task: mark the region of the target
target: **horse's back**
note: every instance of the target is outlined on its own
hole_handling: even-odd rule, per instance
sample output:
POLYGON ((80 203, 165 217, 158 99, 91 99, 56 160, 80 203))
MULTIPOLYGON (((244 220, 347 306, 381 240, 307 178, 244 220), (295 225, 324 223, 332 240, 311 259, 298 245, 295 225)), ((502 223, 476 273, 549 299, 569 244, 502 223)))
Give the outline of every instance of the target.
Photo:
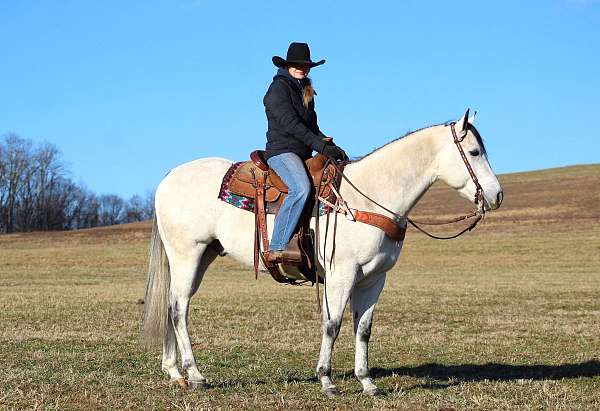
POLYGON ((166 191, 170 193, 176 190, 183 191, 192 190, 194 191, 203 187, 208 188, 215 185, 218 180, 222 179, 225 173, 232 163, 232 161, 224 158, 216 157, 208 157, 194 160, 184 163, 172 169, 163 179, 157 188, 157 195, 166 191))
POLYGON ((207 176, 219 172, 220 169, 224 169, 225 172, 229 166, 230 167, 233 162, 231 160, 220 157, 206 157, 193 160, 179 165, 174 168, 167 174, 163 180, 163 183, 167 178, 175 176, 178 177, 184 175, 203 175, 207 176))
POLYGON ((184 241, 200 242, 209 241, 213 237, 214 229, 211 223, 216 220, 216 209, 215 204, 218 200, 218 194, 223 177, 232 163, 232 160, 216 157, 211 157, 194 160, 177 166, 166 175, 157 188, 155 199, 155 208, 161 230, 161 236, 168 242, 168 238, 183 237, 184 241))

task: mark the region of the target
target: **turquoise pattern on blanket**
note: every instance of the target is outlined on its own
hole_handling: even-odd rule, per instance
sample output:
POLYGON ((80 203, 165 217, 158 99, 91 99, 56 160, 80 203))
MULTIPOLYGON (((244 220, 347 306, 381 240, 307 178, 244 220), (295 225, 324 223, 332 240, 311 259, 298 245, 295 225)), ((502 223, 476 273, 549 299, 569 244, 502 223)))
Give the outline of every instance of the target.
POLYGON ((226 202, 238 208, 250 211, 250 212, 254 212, 255 204, 254 200, 249 198, 228 192, 228 195, 221 199, 226 202))

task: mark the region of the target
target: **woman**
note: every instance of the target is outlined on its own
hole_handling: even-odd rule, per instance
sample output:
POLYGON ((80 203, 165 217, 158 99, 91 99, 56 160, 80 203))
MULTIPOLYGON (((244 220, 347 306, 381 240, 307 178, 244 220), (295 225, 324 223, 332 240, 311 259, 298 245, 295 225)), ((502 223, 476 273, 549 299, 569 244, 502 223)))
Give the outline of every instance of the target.
POLYGON ((291 43, 285 59, 275 55, 272 60, 278 70, 263 100, 268 122, 267 140, 265 157, 269 166, 277 173, 288 187, 288 194, 281 206, 275 220, 272 237, 267 255, 268 262, 299 263, 297 253, 291 253, 286 250, 302 212, 311 190, 311 183, 303 161, 310 158, 314 150, 336 160, 348 160, 346 153, 321 132, 318 126, 313 97, 315 93, 308 75, 310 69, 323 64, 325 60, 313 62, 310 57, 310 51, 307 43, 291 43))

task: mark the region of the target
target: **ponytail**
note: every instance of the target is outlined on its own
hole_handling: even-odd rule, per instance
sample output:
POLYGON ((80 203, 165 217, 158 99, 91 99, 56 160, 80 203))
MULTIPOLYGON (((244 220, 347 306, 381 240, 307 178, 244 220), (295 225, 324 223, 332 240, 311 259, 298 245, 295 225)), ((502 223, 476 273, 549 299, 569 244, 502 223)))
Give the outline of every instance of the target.
POLYGON ((310 103, 313 99, 315 92, 312 86, 312 84, 310 80, 303 86, 303 102, 304 106, 308 108, 308 107, 310 103))

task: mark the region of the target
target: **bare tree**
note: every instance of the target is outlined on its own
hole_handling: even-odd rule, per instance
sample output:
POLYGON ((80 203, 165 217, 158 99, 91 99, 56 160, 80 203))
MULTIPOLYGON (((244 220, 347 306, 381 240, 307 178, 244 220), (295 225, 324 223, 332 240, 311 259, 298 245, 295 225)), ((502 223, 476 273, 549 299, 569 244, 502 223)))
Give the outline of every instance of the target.
POLYGON ((6 215, 5 204, 6 206, 6 197, 8 192, 7 188, 8 180, 7 175, 8 171, 7 162, 7 155, 6 150, 3 143, 0 140, 0 233, 5 232, 6 230, 5 222, 3 217, 6 215))
POLYGON ((100 196, 99 202, 100 206, 99 217, 99 225, 103 226, 110 225, 119 224, 123 222, 124 216, 125 201, 120 197, 116 195, 112 194, 100 196))
POLYGON ((31 171, 31 141, 23 139, 15 134, 8 134, 3 140, 4 148, 3 152, 4 160, 4 168, 3 183, 0 189, 0 197, 4 200, 0 206, 4 214, 0 217, 3 221, 3 225, 4 231, 9 233, 15 231, 15 226, 16 208, 20 192, 27 180, 27 176, 31 171))
POLYGON ((56 226, 56 221, 50 222, 51 216, 49 212, 53 213, 55 219, 57 210, 51 210, 50 201, 56 206, 67 201, 67 196, 71 194, 75 190, 74 184, 64 179, 65 171, 63 165, 59 158, 60 154, 59 150, 53 145, 49 143, 45 143, 36 149, 33 158, 36 164, 35 177, 35 214, 36 218, 35 223, 36 227, 43 229, 49 229, 51 225, 56 226), (56 202, 60 197, 63 201, 56 202))
POLYGON ((155 207, 154 209, 155 194, 155 190, 147 190, 145 195, 144 202, 144 209, 143 211, 145 220, 149 220, 153 218, 155 207))
POLYGON ((70 179, 62 161, 60 152, 57 147, 49 143, 43 143, 35 146, 31 140, 24 139, 14 134, 7 134, 0 139, 0 233, 5 232, 40 230, 58 230, 84 228, 144 220, 152 217, 154 192, 148 192, 145 197, 134 195, 127 202, 117 195, 109 194, 98 197, 81 183, 77 184, 70 179))
POLYGON ((135 222, 143 220, 143 201, 140 195, 133 195, 127 202, 126 206, 124 222, 135 222))

